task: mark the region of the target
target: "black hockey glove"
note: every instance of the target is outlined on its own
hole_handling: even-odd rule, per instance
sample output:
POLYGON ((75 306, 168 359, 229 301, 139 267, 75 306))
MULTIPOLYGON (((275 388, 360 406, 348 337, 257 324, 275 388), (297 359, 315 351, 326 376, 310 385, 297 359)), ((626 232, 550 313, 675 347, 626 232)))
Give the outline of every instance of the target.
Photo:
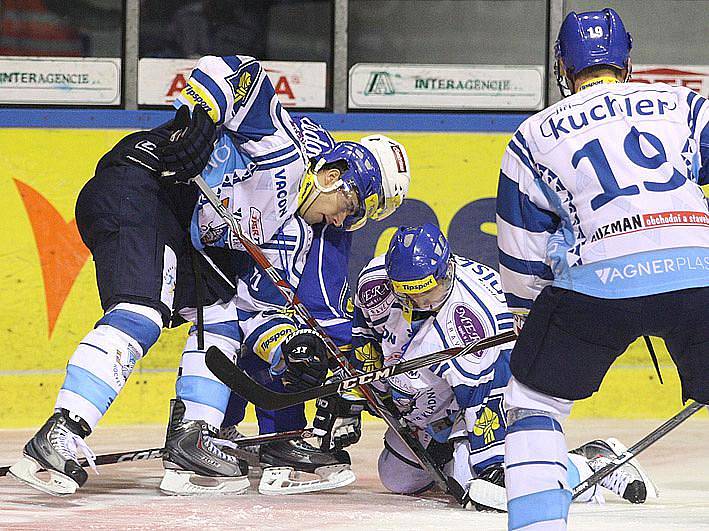
POLYGON ((361 414, 366 406, 366 401, 355 394, 348 392, 344 396, 336 395, 320 398, 316 402, 317 409, 313 424, 313 434, 320 438, 320 448, 324 451, 335 451, 356 443, 361 438, 361 414))
POLYGON ((155 153, 159 159, 161 164, 160 176, 167 181, 184 183, 201 173, 207 164, 211 155, 216 137, 216 126, 205 110, 199 105, 194 107, 191 116, 187 105, 179 108, 171 125, 173 132, 168 141, 160 145, 155 149, 155 153))
POLYGON ((277 347, 281 354, 275 356, 272 362, 272 373, 280 376, 286 390, 291 391, 298 391, 321 385, 327 376, 328 365, 327 358, 327 350, 324 340, 314 330, 304 329, 295 332, 277 347))

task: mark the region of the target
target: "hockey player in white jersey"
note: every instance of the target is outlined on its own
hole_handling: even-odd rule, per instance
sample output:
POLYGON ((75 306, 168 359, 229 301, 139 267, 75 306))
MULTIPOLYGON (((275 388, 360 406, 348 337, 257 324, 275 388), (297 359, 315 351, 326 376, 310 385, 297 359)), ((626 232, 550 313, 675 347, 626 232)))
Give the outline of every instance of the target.
MULTIPOLYGON (((574 400, 587 398, 597 391, 612 362, 640 335, 654 335, 663 338, 681 378, 683 399, 709 402, 709 332, 704 316, 709 304, 709 210, 700 185, 709 183, 709 106, 705 98, 684 87, 629 82, 631 38, 615 10, 569 13, 561 26, 555 50, 558 81, 565 99, 524 121, 512 138, 502 159, 497 204, 500 271, 508 304, 522 330, 511 356, 512 379, 505 396, 508 424, 505 460, 510 529, 565 529, 571 495, 563 462, 566 451, 561 422, 568 416, 574 400)), ((645 488, 640 484, 629 484, 631 498, 643 498, 645 488)))
MULTIPOLYGON (((463 346, 513 328, 513 317, 506 306, 497 272, 482 264, 451 254, 447 240, 436 226, 427 224, 419 227, 401 228, 394 234, 387 253, 373 259, 360 273, 355 298, 355 320, 353 327, 354 362, 366 371, 456 346, 463 346)), ((500 346, 390 378, 383 384, 373 384, 380 393, 387 394, 433 458, 465 493, 464 501, 482 509, 505 510, 504 469, 504 442, 507 431, 503 394, 509 380, 509 346, 500 346)), ((314 426, 325 449, 338 449, 358 441, 361 432, 360 413, 367 406, 354 392, 343 396, 319 400, 314 426)), ((396 493, 417 494, 435 485, 427 471, 421 469, 412 455, 389 430, 378 463, 380 479, 387 488, 396 493)), ((616 454, 606 441, 593 441, 570 453, 564 462, 573 485, 585 479, 616 454)), ((604 485, 620 495, 625 494, 620 484, 640 474, 634 466, 627 466, 604 485)), ((595 489, 585 494, 581 501, 602 497, 595 489)))
MULTIPOLYGON (((204 352, 211 344, 236 357, 242 343, 236 312, 237 279, 253 266, 239 241, 195 187, 183 185, 199 172, 240 223, 245 234, 264 249, 281 240, 306 248, 310 242, 310 223, 354 224, 379 207, 383 195, 375 195, 360 175, 361 166, 374 157, 369 150, 354 142, 340 159, 309 164, 300 133, 278 101, 275 91, 258 61, 247 56, 205 57, 198 62, 179 100, 180 107, 173 122, 154 130, 129 135, 98 163, 96 175, 84 187, 77 203, 77 221, 82 238, 93 253, 104 316, 80 344, 69 362, 53 415, 25 447, 23 459, 11 468, 11 474, 36 488, 55 495, 71 494, 88 479, 78 460, 78 451, 92 457, 85 440, 124 386, 135 365, 159 337, 162 327, 180 324, 181 318, 196 323, 184 352, 166 438, 165 477, 161 486, 166 493, 244 492, 248 485, 245 466, 216 435, 229 392, 205 367, 204 352), (206 389, 207 403, 191 400, 197 388, 206 389), (52 478, 47 482, 36 474, 41 467, 49 470, 52 478), (190 481, 195 475, 212 478, 211 485, 190 481), (195 337, 203 329, 203 346, 195 337), (215 122, 220 128, 214 146, 215 122)), ((311 355, 305 360, 294 358, 302 333, 283 357, 286 378, 295 383, 317 381, 327 371, 324 343, 312 334, 302 344, 311 355)))

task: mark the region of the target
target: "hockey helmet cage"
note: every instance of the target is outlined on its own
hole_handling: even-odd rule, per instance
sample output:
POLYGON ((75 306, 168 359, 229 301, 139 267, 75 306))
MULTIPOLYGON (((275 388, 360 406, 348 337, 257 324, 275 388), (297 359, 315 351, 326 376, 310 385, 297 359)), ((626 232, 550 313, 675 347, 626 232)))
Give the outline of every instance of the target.
POLYGON ((630 51, 632 47, 632 37, 626 30, 620 17, 616 11, 610 8, 606 8, 600 11, 591 11, 582 13, 570 12, 562 23, 555 46, 555 73, 562 96, 568 96, 572 91, 568 84, 568 78, 572 79, 581 71, 591 66, 606 65, 630 72, 630 51))

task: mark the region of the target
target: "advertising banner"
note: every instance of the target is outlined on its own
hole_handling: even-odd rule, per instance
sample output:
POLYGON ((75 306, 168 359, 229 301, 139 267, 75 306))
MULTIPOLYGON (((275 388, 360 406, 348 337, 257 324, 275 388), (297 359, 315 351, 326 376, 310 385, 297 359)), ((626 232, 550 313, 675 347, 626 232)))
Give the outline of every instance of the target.
MULTIPOLYGON (((91 256, 77 232, 74 209, 79 190, 92 175, 98 159, 129 131, 92 129, 0 129, 0 207, 4 215, 5 230, 0 232, 0 246, 3 250, 3 271, 0 281, 0 342, 7 346, 0 361, 0 428, 39 426, 50 413, 64 378, 64 369, 75 348, 102 315, 91 256)), ((412 180, 408 197, 397 211, 379 223, 370 222, 355 234, 350 262, 350 279, 374 256, 385 251, 396 227, 431 222, 441 227, 456 254, 497 267, 495 208, 500 159, 511 133, 384 132, 405 145, 410 159, 412 180)), ((574 416, 660 417, 674 413, 680 396, 676 370, 663 370, 665 385, 658 388, 645 348, 640 341, 614 366, 597 396, 575 404, 574 416)), ((102 424, 164 423, 170 398, 174 396, 176 372, 188 332, 187 325, 163 331, 158 342, 135 368, 124 389, 110 409, 102 424)), ((336 140, 357 140, 367 133, 335 133, 336 140)), ((655 345, 663 365, 672 363, 658 340, 655 345)), ((246 421, 254 421, 253 413, 249 413, 246 421)))
POLYGON ((15 57, 0 57, 0 103, 31 104, 98 105, 120 105, 121 67, 121 60, 117 58, 65 58, 15 57))
MULTIPOLYGON (((326 107, 326 62, 297 62, 263 61, 261 62, 275 89, 283 106, 291 108, 307 108, 320 109, 326 107)), ((144 58, 139 61, 139 87, 138 96, 140 105, 171 105, 184 86, 196 61, 192 59, 176 59, 144 58)))
POLYGON ((697 92, 706 97, 709 97, 709 66, 705 65, 701 66, 695 65, 680 65, 634 64, 632 72, 632 81, 651 83, 660 82, 680 86, 685 86, 697 92))
POLYGON ((537 110, 542 108, 544 101, 544 66, 433 65, 357 63, 351 67, 349 75, 349 107, 356 108, 406 109, 506 110, 537 110))

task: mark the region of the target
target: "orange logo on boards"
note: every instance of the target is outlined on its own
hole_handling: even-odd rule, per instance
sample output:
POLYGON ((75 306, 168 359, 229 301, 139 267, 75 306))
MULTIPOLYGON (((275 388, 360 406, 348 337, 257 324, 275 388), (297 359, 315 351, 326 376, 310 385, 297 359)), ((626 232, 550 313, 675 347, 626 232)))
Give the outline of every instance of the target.
POLYGON ((32 227, 39 255, 46 300, 48 323, 48 336, 51 336, 59 314, 74 283, 90 254, 80 238, 75 220, 66 222, 50 202, 30 186, 14 178, 15 184, 21 196, 32 227))

